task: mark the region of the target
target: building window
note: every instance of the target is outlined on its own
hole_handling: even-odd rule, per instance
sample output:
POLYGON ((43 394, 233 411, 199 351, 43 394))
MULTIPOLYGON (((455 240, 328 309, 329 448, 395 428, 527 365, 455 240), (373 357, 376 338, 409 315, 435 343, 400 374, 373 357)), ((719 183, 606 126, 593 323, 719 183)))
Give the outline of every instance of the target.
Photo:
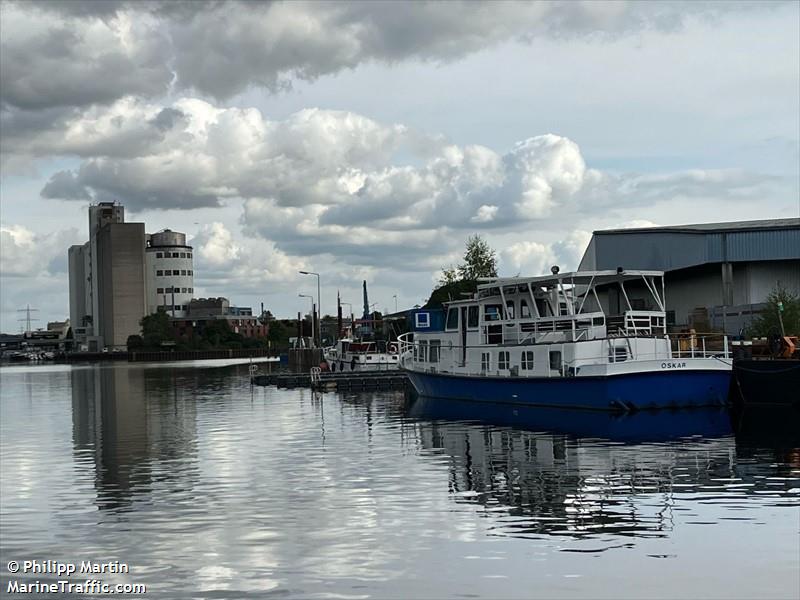
POLYGON ((510 353, 507 351, 502 351, 498 353, 498 370, 506 370, 509 368, 510 358, 510 353))
POLYGON ((188 305, 183 305, 183 309, 184 311, 188 311, 188 305))
POLYGON ((172 254, 172 258, 178 258, 180 257, 180 253, 176 252, 173 252, 172 254))
POLYGON ((156 254, 156 258, 161 258, 163 257, 163 253, 161 252, 157 252, 156 254))
POLYGON ((170 287, 166 288, 166 293, 173 293, 174 288, 173 287, 170 287))
POLYGON ((186 258, 186 254, 185 252, 181 252, 180 255, 181 258, 186 258))
POLYGON ((163 276, 163 270, 157 270, 156 272, 156 276, 163 276))
POLYGON ((189 287, 191 288, 188 288, 188 293, 193 293, 193 288, 189 287))
POLYGON ((534 370, 534 351, 523 351, 522 354, 521 369, 524 371, 530 371, 534 370))
POLYGON ((479 323, 479 306, 470 306, 468 309, 468 328, 477 328, 479 323))
POLYGON ((187 258, 191 259, 192 257, 192 253, 190 252, 191 253, 187 253, 187 258))
POLYGON ((164 288, 157 288, 157 294, 163 294, 164 292, 164 288))
POLYGON ((181 274, 182 276, 186 276, 187 275, 187 271, 185 270, 181 270, 181 274))
POLYGON ((416 323, 416 328, 426 328, 430 327, 430 313, 418 313, 415 315, 416 323))
POLYGON ((191 276, 193 275, 193 270, 187 270, 188 275, 191 276))
POLYGON ((481 354, 481 372, 486 373, 490 368, 490 353, 485 352, 481 354))
POLYGON ((181 293, 187 293, 187 288, 183 287, 185 288, 181 288, 182 292, 181 290, 181 293))

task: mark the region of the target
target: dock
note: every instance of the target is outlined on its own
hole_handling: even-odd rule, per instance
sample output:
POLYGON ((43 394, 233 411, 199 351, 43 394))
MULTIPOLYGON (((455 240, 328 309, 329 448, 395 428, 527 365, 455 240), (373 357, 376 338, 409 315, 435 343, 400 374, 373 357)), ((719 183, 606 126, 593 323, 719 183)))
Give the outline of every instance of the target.
POLYGON ((309 387, 313 389, 336 391, 369 391, 405 389, 408 379, 404 372, 397 370, 390 371, 351 372, 341 373, 323 373, 319 374, 305 373, 281 373, 254 375, 251 379, 252 385, 267 386, 274 385, 280 388, 309 387))

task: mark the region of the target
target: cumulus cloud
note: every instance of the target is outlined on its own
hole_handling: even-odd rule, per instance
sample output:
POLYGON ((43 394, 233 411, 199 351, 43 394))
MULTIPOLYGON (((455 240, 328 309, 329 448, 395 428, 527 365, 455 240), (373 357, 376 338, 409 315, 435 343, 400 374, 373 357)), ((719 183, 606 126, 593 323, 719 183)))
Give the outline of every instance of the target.
POLYGON ((67 248, 74 244, 83 243, 77 230, 73 228, 45 234, 36 233, 21 225, 0 226, 0 272, 3 277, 30 277, 40 275, 44 276, 67 272, 67 248))
POLYGON ((309 80, 374 61, 393 63, 407 60, 450 61, 507 40, 528 40, 538 37, 607 39, 645 30, 676 31, 690 18, 718 18, 728 12, 765 9, 775 3, 668 2, 462 2, 458 3, 314 2, 111 2, 101 1, 3 2, 2 17, 2 103, 24 109, 109 103, 129 94, 156 98, 170 89, 191 90, 220 99, 230 97, 254 85, 277 90, 297 79, 309 80))
POLYGON ((220 222, 214 222, 203 226, 191 240, 195 253, 197 282, 202 286, 208 287, 212 286, 223 290, 233 282, 238 289, 263 286, 265 282, 273 284, 286 282, 296 279, 298 271, 307 268, 303 260, 289 256, 276 248, 274 244, 266 240, 253 238, 243 238, 237 235, 220 222))
MULTIPOLYGON (((548 134, 525 138, 503 154, 481 145, 454 145, 434 134, 419 133, 401 124, 385 124, 351 112, 307 108, 280 120, 269 120, 256 108, 223 108, 195 98, 182 98, 167 107, 126 98, 106 108, 92 107, 79 118, 67 120, 61 139, 29 140, 31 146, 51 144, 62 152, 87 157, 77 168, 55 172, 40 192, 46 198, 87 201, 122 200, 131 210, 212 207, 241 201, 244 233, 268 240, 290 255, 333 254, 353 264, 403 259, 421 270, 455 250, 447 232, 517 230, 546 219, 550 225, 574 228, 575 221, 606 213, 612 208, 649 205, 676 199, 760 198, 772 190, 779 178, 736 170, 692 171, 654 175, 607 173, 588 167, 578 144, 566 137, 548 134)), ((568 240, 552 251, 574 259, 576 241, 568 240)), ((210 248, 226 248, 218 230, 208 232, 210 248)))

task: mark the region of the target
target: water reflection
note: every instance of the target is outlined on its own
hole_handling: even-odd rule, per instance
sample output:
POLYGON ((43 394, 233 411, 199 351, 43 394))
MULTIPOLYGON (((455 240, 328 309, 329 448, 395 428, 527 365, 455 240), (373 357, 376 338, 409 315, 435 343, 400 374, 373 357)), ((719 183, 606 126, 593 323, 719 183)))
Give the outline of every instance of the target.
POLYGON ((669 581, 665 594, 674 597, 797 597, 797 512, 800 483, 796 438, 784 417, 783 432, 763 423, 755 429, 716 410, 633 415, 628 417, 428 400, 410 401, 397 392, 315 394, 306 389, 250 388, 247 366, 215 368, 204 365, 180 367, 130 365, 0 369, 0 551, 4 558, 121 560, 130 564, 133 572, 123 581, 148 584, 147 598, 262 598, 269 594, 297 597, 530 597, 643 597, 652 594, 652 580, 669 581), (746 581, 706 577, 706 573, 747 572, 746 581))
POLYGON ((477 505, 496 518, 493 534, 513 536, 562 535, 585 537, 604 535, 647 537, 665 537, 673 528, 676 498, 712 503, 722 502, 732 506, 753 494, 772 495, 776 501, 797 499, 791 463, 769 481, 765 477, 737 464, 737 447, 728 411, 718 409, 648 412, 626 415, 458 401, 420 396, 409 404, 408 415, 417 421, 423 448, 443 451, 449 456, 449 489, 457 502, 477 505))
POLYGON ((162 466, 174 459, 184 460, 191 457, 196 437, 195 403, 184 398, 192 391, 191 382, 174 370, 111 367, 113 368, 76 369, 71 372, 73 447, 76 461, 93 460, 95 467, 95 480, 99 508, 117 509, 127 505, 138 495, 145 495, 149 491, 155 469, 161 477, 169 475, 169 469, 154 468, 154 462, 162 466))

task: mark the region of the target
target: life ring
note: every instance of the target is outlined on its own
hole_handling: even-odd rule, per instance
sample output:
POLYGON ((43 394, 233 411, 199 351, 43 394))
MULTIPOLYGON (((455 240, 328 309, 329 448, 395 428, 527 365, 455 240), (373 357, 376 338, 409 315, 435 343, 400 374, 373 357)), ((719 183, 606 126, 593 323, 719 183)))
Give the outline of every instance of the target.
POLYGON ((389 344, 388 345, 388 350, 390 354, 394 355, 398 353, 398 348, 397 343, 393 342, 389 344))

